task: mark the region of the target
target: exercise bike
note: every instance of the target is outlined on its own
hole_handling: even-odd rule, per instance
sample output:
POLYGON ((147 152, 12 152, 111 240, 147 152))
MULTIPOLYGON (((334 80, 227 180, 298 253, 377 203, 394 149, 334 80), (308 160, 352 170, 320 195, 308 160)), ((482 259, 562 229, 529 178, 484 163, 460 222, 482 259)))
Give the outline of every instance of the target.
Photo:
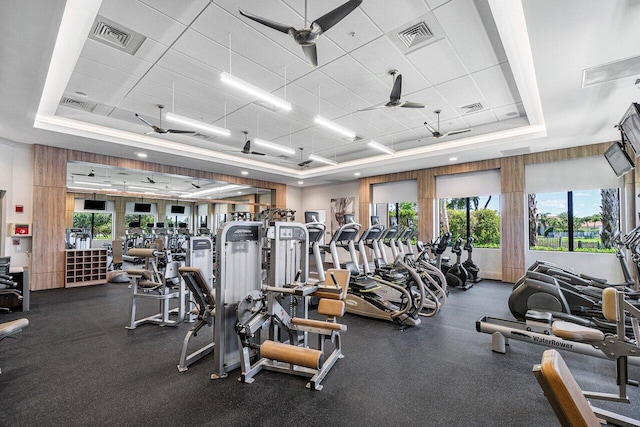
POLYGON ((463 249, 467 251, 468 255, 467 259, 462 263, 463 266, 469 275, 468 280, 473 283, 477 283, 483 280, 479 276, 479 268, 472 259, 473 243, 473 237, 468 237, 464 245, 463 249))

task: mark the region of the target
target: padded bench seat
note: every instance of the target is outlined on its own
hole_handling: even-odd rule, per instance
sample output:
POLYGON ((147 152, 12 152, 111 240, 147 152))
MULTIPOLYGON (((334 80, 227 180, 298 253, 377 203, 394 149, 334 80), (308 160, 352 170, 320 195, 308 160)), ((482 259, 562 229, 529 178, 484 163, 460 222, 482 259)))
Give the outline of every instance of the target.
POLYGON ((599 342, 603 341, 605 336, 603 332, 597 329, 587 327, 565 321, 554 321, 552 325, 552 331, 555 336, 565 339, 589 343, 592 342, 599 342))

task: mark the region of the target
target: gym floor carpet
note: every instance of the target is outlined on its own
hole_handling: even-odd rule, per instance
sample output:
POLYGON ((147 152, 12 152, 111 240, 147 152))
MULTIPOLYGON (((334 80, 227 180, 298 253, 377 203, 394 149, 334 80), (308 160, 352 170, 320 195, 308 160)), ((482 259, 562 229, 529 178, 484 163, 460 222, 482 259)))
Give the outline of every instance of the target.
MULTIPOLYGON (((32 312, 0 314, 0 323, 26 316, 31 324, 15 339, 6 339, 0 345, 0 426, 112 426, 116 425, 261 426, 377 426, 400 425, 442 426, 554 426, 559 425, 531 370, 540 360, 544 347, 513 341, 505 356, 491 352, 491 335, 476 333, 475 321, 484 315, 511 319, 506 302, 512 285, 484 280, 465 292, 453 290, 445 307, 436 317, 423 319, 422 325, 402 331, 397 325, 347 314, 342 321, 349 326, 343 337, 344 359, 340 359, 324 380, 322 392, 305 389, 306 378, 272 372, 259 372, 253 385, 238 383, 238 369, 222 380, 211 380, 213 354, 191 366, 187 372, 179 373, 176 368, 184 336, 191 324, 182 324, 175 328, 144 325, 132 331, 125 329, 129 315, 129 290, 126 284, 111 284, 83 288, 46 290, 32 293, 32 312)), ((565 360, 583 390, 616 392, 614 362, 563 351, 565 360)), ((631 404, 596 402, 598 406, 639 418, 640 390, 630 386, 631 404)), ((151 314, 157 305, 150 301, 141 301, 140 317, 151 314)), ((640 367, 630 366, 630 379, 640 379, 640 367)), ((205 330, 197 336, 200 343, 207 341, 205 330)))

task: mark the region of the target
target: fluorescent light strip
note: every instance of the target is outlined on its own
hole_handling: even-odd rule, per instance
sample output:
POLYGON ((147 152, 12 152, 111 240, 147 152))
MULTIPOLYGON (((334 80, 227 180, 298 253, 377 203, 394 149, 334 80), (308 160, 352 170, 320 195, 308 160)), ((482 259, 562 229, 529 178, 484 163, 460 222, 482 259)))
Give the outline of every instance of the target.
POLYGON ((155 188, 151 187, 138 186, 130 185, 126 185, 126 188, 129 189, 147 190, 155 190, 155 188))
MULTIPOLYGON (((93 188, 81 187, 71 186, 66 187, 69 189, 78 190, 96 191, 98 189, 93 188)), ((108 190, 111 191, 113 190, 108 190)))
POLYGON ((217 192, 229 191, 231 190, 247 188, 246 186, 232 184, 230 185, 219 187, 202 190, 191 193, 184 194, 182 197, 196 197, 217 192))
POLYGON ((339 163, 338 162, 319 156, 312 154, 310 155, 309 156, 309 160, 315 161, 323 163, 330 165, 335 166, 339 163))
POLYGON ((103 183, 86 182, 80 181, 74 181, 74 184, 89 185, 96 186, 109 187, 113 186, 111 184, 103 183))
POLYGON ((372 140, 368 142, 369 146, 380 151, 384 152, 388 154, 394 154, 395 150, 392 149, 373 140, 372 140))
POLYGON ((229 74, 225 72, 220 73, 221 81, 258 98, 282 110, 289 111, 292 109, 292 104, 268 92, 229 74))
POLYGON ((210 124, 195 120, 182 116, 169 112, 168 111, 165 115, 166 120, 172 122, 176 123, 208 133, 212 133, 223 136, 230 136, 231 132, 227 129, 210 124))
POLYGON ((295 155, 295 151, 293 148, 281 146, 281 145, 268 141, 257 138, 256 137, 253 141, 256 145, 260 146, 277 151, 279 151, 286 154, 295 155))
POLYGON ((348 138, 355 139, 357 135, 352 131, 341 126, 329 120, 318 115, 314 118, 315 123, 319 124, 344 136, 348 138))

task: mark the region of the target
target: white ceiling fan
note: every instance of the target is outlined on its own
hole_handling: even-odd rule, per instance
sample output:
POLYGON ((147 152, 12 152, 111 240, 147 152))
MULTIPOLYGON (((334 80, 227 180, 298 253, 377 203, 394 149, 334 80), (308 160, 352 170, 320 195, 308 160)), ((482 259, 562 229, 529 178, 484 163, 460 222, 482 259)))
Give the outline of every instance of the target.
POLYGON ((390 108, 398 107, 409 108, 425 108, 426 104, 408 101, 401 98, 402 88, 402 75, 398 74, 398 70, 394 69, 389 71, 389 73, 392 77, 393 81, 393 87, 390 96, 389 101, 375 106, 369 107, 359 110, 360 111, 366 111, 385 107, 390 108))

